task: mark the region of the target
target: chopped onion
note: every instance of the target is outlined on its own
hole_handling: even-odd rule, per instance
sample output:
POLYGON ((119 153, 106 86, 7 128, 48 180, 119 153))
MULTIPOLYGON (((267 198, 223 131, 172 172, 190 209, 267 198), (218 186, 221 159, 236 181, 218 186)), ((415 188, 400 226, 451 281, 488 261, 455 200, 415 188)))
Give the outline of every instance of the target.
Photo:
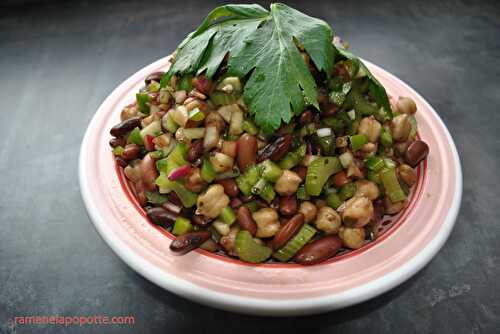
POLYGON ((347 114, 351 120, 354 120, 356 116, 355 114, 355 110, 353 109, 349 111, 348 110, 347 114))
POLYGON ((185 128, 184 130, 184 134, 187 138, 192 139, 199 139, 204 137, 205 133, 205 128, 185 128))
POLYGON ((174 111, 171 116, 174 121, 174 122, 183 127, 185 126, 189 119, 189 116, 188 111, 186 107, 182 105, 175 107, 174 111))
POLYGON ((206 150, 216 147, 219 141, 219 134, 216 127, 214 126, 207 126, 205 129, 205 135, 203 145, 206 150))
POLYGON ((170 181, 174 181, 185 176, 191 171, 191 167, 188 165, 183 165, 173 170, 169 173, 168 178, 170 181))
POLYGON ((331 128, 321 128, 316 131, 319 138, 320 137, 326 137, 331 135, 332 133, 332 132, 331 128))
POLYGON ((225 105, 220 107, 217 111, 226 122, 229 123, 231 119, 233 111, 238 110, 240 110, 239 109, 238 105, 234 104, 230 104, 232 105, 225 105))
POLYGON ((344 168, 348 168, 353 162, 353 156, 351 152, 349 151, 347 151, 345 152, 339 156, 339 159, 341 163, 344 168))
POLYGON ((161 206, 167 210, 172 212, 178 214, 181 212, 182 209, 183 208, 171 202, 168 201, 164 203, 161 206))
POLYGON ((234 135, 239 135, 243 133, 242 124, 243 124, 244 114, 236 104, 237 108, 232 112, 231 120, 230 121, 229 134, 234 135))

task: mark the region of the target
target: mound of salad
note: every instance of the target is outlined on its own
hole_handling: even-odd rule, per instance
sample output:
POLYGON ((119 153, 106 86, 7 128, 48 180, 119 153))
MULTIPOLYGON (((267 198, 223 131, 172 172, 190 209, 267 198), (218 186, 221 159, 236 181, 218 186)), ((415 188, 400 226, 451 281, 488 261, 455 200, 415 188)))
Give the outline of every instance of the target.
POLYGON ((428 144, 417 139, 416 104, 410 97, 388 98, 385 90, 359 58, 348 51, 346 43, 334 36, 331 27, 323 21, 306 15, 283 4, 271 4, 269 11, 258 5, 226 5, 214 9, 196 30, 187 36, 172 56, 169 71, 151 73, 136 96, 136 101, 123 109, 120 123, 112 128, 110 144, 117 163, 123 171, 136 198, 152 223, 171 232, 175 237, 169 247, 174 254, 185 254, 197 248, 253 263, 272 262, 292 262, 305 265, 315 264, 358 248, 378 238, 385 215, 395 215, 405 207, 411 188, 417 181, 416 167, 429 153, 428 144))

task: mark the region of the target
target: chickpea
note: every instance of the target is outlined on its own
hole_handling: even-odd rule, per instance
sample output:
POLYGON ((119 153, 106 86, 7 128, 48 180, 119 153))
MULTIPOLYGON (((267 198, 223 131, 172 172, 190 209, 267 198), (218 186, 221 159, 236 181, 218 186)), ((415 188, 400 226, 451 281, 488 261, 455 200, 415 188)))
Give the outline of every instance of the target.
POLYGON ((175 133, 175 139, 180 143, 190 143, 190 139, 185 135, 185 132, 183 127, 181 127, 177 129, 175 133))
POLYGON ((198 196, 197 203, 197 207, 196 214, 206 216, 210 218, 214 218, 218 217, 224 208, 229 205, 230 199, 224 192, 223 186, 218 184, 214 184, 209 187, 205 193, 198 196))
POLYGON ((305 218, 305 223, 307 223, 312 222, 315 218, 317 214, 317 207, 312 203, 308 201, 303 201, 305 202, 302 202, 299 208, 299 212, 303 214, 305 218))
POLYGON ((171 135, 170 133, 166 133, 152 139, 154 144, 155 144, 155 148, 158 150, 169 146, 171 142, 171 135))
POLYGON ((327 206, 323 206, 319 211, 316 219, 314 223, 318 229, 323 231, 327 234, 337 234, 340 228, 341 224, 341 218, 339 214, 333 209, 327 206))
POLYGON ((202 191, 202 190, 205 185, 205 183, 201 176, 201 172, 199 168, 193 168, 190 172, 186 177, 185 186, 188 190, 198 193, 202 191))
POLYGON ((380 135, 382 126, 381 125, 373 116, 369 116, 371 117, 366 117, 362 119, 359 125, 358 129, 358 133, 361 134, 365 135, 368 139, 368 141, 372 143, 376 143, 377 142, 380 135))
POLYGON ((211 112, 206 116, 205 121, 205 125, 206 127, 211 126, 215 126, 219 132, 223 130, 225 126, 225 122, 221 116, 218 112, 211 112))
POLYGON ((380 194, 380 192, 378 186, 373 182, 366 180, 359 180, 357 181, 356 182, 357 190, 355 194, 355 196, 360 197, 366 197, 370 200, 372 201, 378 198, 380 194))
POLYGON ((393 215, 398 213, 405 207, 406 203, 406 201, 402 201, 394 203, 386 196, 384 199, 384 205, 385 213, 391 215, 393 215))
POLYGON ((399 97, 397 104, 399 112, 405 114, 415 114, 417 110, 417 108, 416 104, 413 99, 412 99, 408 97, 399 97))
POLYGON ((214 155, 210 156, 209 160, 212 164, 214 168, 215 172, 220 173, 230 170, 231 170, 234 164, 234 159, 231 157, 223 153, 217 152, 214 155))
POLYGON ((302 180, 298 174, 289 170, 284 170, 284 171, 277 181, 274 188, 280 195, 285 196, 290 196, 296 192, 302 180))
POLYGON ((400 177, 407 185, 411 187, 413 185, 414 185, 417 180, 417 175, 415 170, 410 166, 406 164, 401 164, 403 165, 398 166, 397 170, 400 177))
POLYGON ((342 219, 344 223, 349 226, 356 227, 362 227, 370 222, 369 221, 373 218, 374 210, 372 202, 366 197, 361 197, 355 196, 348 200, 345 204, 345 208, 342 213, 342 219))
POLYGON ((397 142, 394 144, 394 148, 397 154, 399 154, 399 156, 404 156, 410 143, 410 141, 408 140, 404 142, 397 142))
POLYGON ((279 216, 275 209, 267 208, 262 208, 252 214, 252 217, 256 223, 258 228, 257 231, 256 236, 260 238, 265 238, 274 236, 280 228, 279 216))
POLYGON ((369 156, 374 155, 377 151, 378 147, 377 143, 372 143, 370 142, 365 144, 361 147, 361 151, 366 154, 365 155, 365 156, 369 156))
POLYGON ((122 110, 120 115, 121 121, 124 121, 130 118, 137 116, 138 112, 138 110, 136 106, 134 105, 130 105, 132 106, 127 106, 122 110))
POLYGON ((358 249, 363 246, 366 234, 364 228, 359 228, 341 227, 339 232, 339 236, 342 241, 344 246, 351 249, 358 249))
POLYGON ((236 237, 240 230, 240 228, 236 226, 230 228, 230 232, 225 236, 221 237, 219 242, 224 249, 228 252, 234 251, 233 250, 235 246, 235 241, 236 237))
POLYGON ((406 114, 402 114, 393 118, 390 125, 391 130, 393 139, 396 141, 400 142, 404 142, 407 140, 411 130, 411 125, 409 121, 409 116, 406 114))

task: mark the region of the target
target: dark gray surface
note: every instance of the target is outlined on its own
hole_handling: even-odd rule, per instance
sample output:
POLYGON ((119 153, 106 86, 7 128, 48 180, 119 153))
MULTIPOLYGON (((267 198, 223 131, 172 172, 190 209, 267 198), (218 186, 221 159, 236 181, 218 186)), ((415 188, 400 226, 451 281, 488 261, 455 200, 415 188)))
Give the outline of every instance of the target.
POLYGON ((462 160, 464 175, 464 197, 458 221, 449 241, 432 262, 416 276, 392 291, 361 305, 318 316, 290 319, 266 319, 233 314, 197 305, 160 289, 128 268, 99 237, 88 218, 80 196, 77 175, 77 161, 80 143, 87 125, 98 106, 114 87, 141 67, 169 53, 215 4, 211 1, 200 2, 182 1, 161 4, 157 2, 52 2, 46 5, 37 0, 35 4, 0 7, 0 123, 3 129, 0 144, 0 268, 0 333, 58 332, 203 333, 318 332, 369 333, 498 333, 500 329, 500 255, 498 206, 499 202, 500 139, 500 6, 484 3, 441 1, 413 4, 375 2, 357 3, 337 2, 291 3, 296 7, 330 22, 339 34, 350 42, 355 52, 387 69, 410 84, 428 100, 441 115, 455 140, 462 160), (135 315, 135 326, 88 327, 10 326, 8 320, 16 315, 135 315))

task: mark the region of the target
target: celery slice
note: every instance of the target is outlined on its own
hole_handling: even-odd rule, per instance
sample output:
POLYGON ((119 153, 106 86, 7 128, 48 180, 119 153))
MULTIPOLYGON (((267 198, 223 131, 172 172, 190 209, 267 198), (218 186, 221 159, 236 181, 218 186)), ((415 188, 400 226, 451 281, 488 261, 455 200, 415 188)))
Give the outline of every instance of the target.
POLYGON ((283 247, 274 253, 272 256, 282 262, 287 262, 291 258, 314 236, 316 232, 315 228, 308 224, 304 224, 297 234, 283 247))
POLYGON ((256 263, 260 263, 265 261, 270 257, 272 252, 270 248, 259 244, 254 241, 251 234, 247 231, 243 230, 238 233, 235 244, 237 253, 240 259, 247 262, 256 263))

